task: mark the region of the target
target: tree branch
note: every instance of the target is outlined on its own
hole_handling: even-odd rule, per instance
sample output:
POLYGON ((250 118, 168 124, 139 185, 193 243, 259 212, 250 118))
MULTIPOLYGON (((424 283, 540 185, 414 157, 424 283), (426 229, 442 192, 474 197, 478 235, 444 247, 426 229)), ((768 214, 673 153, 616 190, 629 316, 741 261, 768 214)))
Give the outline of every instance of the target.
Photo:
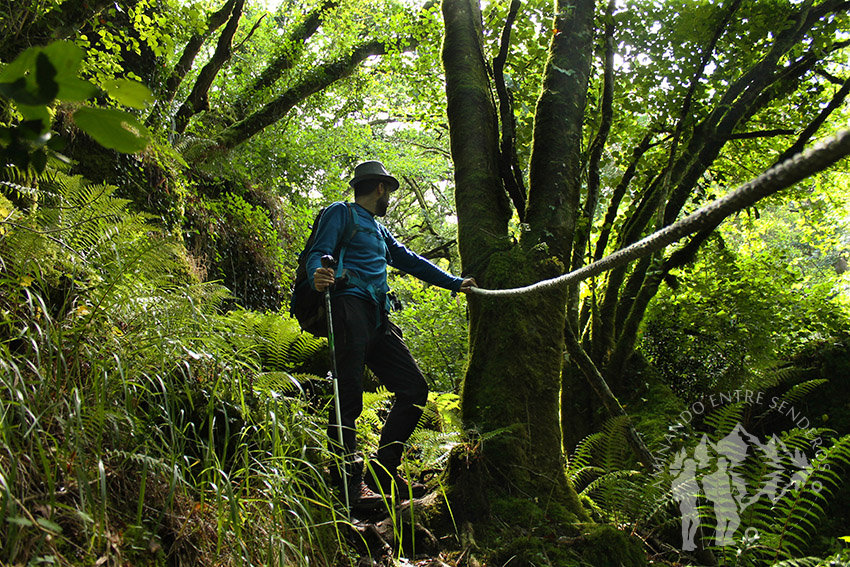
POLYGON ((241 50, 243 46, 247 43, 259 27, 266 16, 264 13, 254 24, 249 32, 243 40, 236 46, 232 50, 233 52, 237 52, 241 50))
POLYGON ((606 249, 613 229, 613 225, 618 215, 619 207, 626 192, 630 184, 636 173, 638 164, 645 153, 652 146, 651 141, 655 133, 651 131, 646 133, 644 137, 633 152, 632 160, 629 164, 623 176, 613 192, 600 234, 600 236, 597 240, 595 252, 593 257, 594 261, 603 257, 606 249))
MULTIPOLYGON (((715 126, 704 127, 702 138, 696 137, 692 140, 691 147, 685 154, 689 163, 684 169, 684 174, 678 177, 678 186, 668 202, 665 212, 664 227, 673 221, 691 192, 695 180, 717 156, 725 143, 731 139, 751 138, 756 136, 789 134, 793 132, 778 129, 770 131, 733 134, 730 130, 780 95, 780 90, 772 87, 799 80, 801 75, 811 69, 818 59, 812 51, 788 67, 781 68, 778 63, 779 57, 791 47, 815 21, 804 6, 797 14, 797 24, 791 28, 795 34, 777 38, 770 55, 744 75, 751 75, 751 83, 747 85, 738 85, 740 94, 730 107, 721 112, 716 109, 712 114, 717 121, 715 126), (772 60, 773 67, 763 67, 759 73, 753 73, 754 69, 761 67, 766 60, 772 60)), ((658 273, 646 278, 645 270, 650 266, 640 262, 631 275, 621 299, 616 305, 617 313, 614 328, 618 338, 610 361, 621 369, 632 352, 626 352, 634 346, 634 341, 626 335, 637 331, 637 327, 648 302, 660 283, 658 273)), ((801 150, 820 125, 835 108, 831 103, 821 114, 801 135, 796 143, 782 156, 786 158, 801 150)), ((839 92, 833 102, 838 106, 848 94, 839 92)), ((839 42, 831 47, 836 48, 844 42, 839 42)), ((685 158, 680 158, 680 163, 686 163, 685 158)))
MULTIPOLYGON (((652 190, 645 195, 636 212, 622 228, 621 246, 637 241, 665 201, 669 210, 669 196, 678 194, 675 188, 681 178, 683 169, 693 165, 693 156, 697 153, 693 148, 695 138, 699 138, 697 132, 705 128, 696 128, 689 148, 680 156, 678 152, 678 147, 693 104, 693 97, 719 40, 727 28, 731 19, 740 6, 741 0, 732 0, 714 30, 712 37, 700 57, 700 62, 691 79, 672 137, 668 161, 652 190)), ((649 260, 638 263, 626 282, 626 268, 613 271, 608 280, 608 285, 603 296, 603 304, 600 310, 600 329, 603 333, 602 341, 594 351, 594 356, 601 356, 613 344, 619 342, 615 337, 622 335, 617 323, 624 320, 631 307, 631 303, 643 284, 646 271, 649 267, 649 260), (620 287, 625 283, 626 289, 620 298, 620 287)), ((666 216, 659 224, 665 225, 670 223, 666 216)))
POLYGON ((283 46, 264 70, 248 87, 234 105, 238 117, 243 118, 252 98, 258 93, 274 85, 282 76, 285 72, 293 68, 295 62, 300 56, 303 51, 305 43, 319 28, 323 14, 329 10, 338 6, 340 0, 325 0, 312 11, 306 17, 296 28, 292 30, 287 39, 283 42, 283 46))
POLYGON ((556 0, 556 12, 550 49, 550 56, 544 72, 543 87, 536 106, 529 174, 530 184, 527 212, 528 231, 523 234, 522 242, 525 249, 529 249, 541 243, 548 243, 551 253, 567 266, 571 259, 574 233, 581 188, 581 161, 582 129, 591 64, 592 50, 587 47, 592 44, 595 4, 594 0, 556 0))
POLYGON ((693 261, 699 249, 721 223, 723 219, 703 229, 694 235, 686 244, 675 251, 667 259, 663 261, 658 269, 646 275, 635 295, 629 302, 627 312, 621 315, 623 320, 619 327, 619 337, 611 354, 606 372, 609 376, 622 376, 627 362, 633 353, 638 335, 638 330, 651 300, 656 294, 660 285, 668 276, 670 271, 693 261))
POLYGON ((521 4, 520 0, 512 0, 506 20, 502 31, 499 52, 493 63, 495 84, 499 102, 499 110, 501 129, 501 136, 499 162, 500 173, 505 187, 516 209, 520 222, 525 222, 526 194, 522 173, 519 166, 515 145, 515 134, 516 126, 513 108, 513 99, 505 84, 504 69, 510 45, 510 37, 512 28, 521 4))
MULTIPOLYGON (((594 329, 594 348, 592 353, 596 362, 601 363, 614 343, 616 334, 615 319, 621 297, 620 291, 628 273, 628 265, 623 265, 612 270, 608 276, 605 290, 603 294, 597 323, 598 327, 594 329)), ((664 173, 662 172, 649 182, 634 213, 626 220, 620 232, 619 248, 626 247, 637 241, 643 233, 643 229, 649 222, 657 206, 662 185, 664 173)), ((639 270, 642 266, 638 264, 634 270, 639 270)))
POLYGON ((451 261, 451 248, 457 244, 457 240, 453 239, 448 241, 447 241, 437 247, 425 252, 421 253, 421 256, 427 259, 432 260, 436 258, 444 258, 451 261))
POLYGON ((817 74, 825 78, 832 83, 836 85, 840 85, 844 84, 844 80, 826 70, 826 69, 819 68, 815 70, 817 74))
POLYGON ((609 135, 613 120, 614 62, 614 25, 613 12, 615 5, 615 0, 609 0, 606 11, 604 68, 603 89, 601 107, 601 119, 599 129, 590 147, 588 164, 587 197, 582 212, 582 224, 576 231, 576 243, 574 247, 571 269, 577 269, 584 265, 585 251, 588 245, 594 215, 598 205, 600 185, 600 174, 599 170, 602 156, 609 135))
MULTIPOLYGON (((590 146, 587 175, 587 194, 584 206, 580 212, 580 219, 575 230, 570 270, 578 269, 585 264, 585 258, 590 255, 589 244, 593 221, 599 201, 600 185, 600 164, 613 121, 614 59, 614 22, 613 13, 616 1, 609 0, 604 18, 605 24, 604 39, 605 49, 603 61, 603 85, 599 129, 590 146)), ((579 328, 580 290, 578 285, 570 286, 568 304, 569 308, 568 319, 577 333, 579 328)))
POLYGON ((486 267, 486 259, 499 241, 507 237, 511 208, 499 174, 498 153, 498 125, 485 61, 482 51, 480 6, 477 0, 455 0, 442 3, 445 28, 442 56, 446 79, 446 97, 452 159, 454 164, 455 198, 458 215, 458 243, 464 272, 482 274, 486 267))
POLYGON ((199 34, 194 34, 189 40, 185 46, 178 62, 165 82, 164 89, 160 92, 156 102, 146 121, 146 126, 151 126, 165 113, 168 106, 172 103, 180 85, 191 68, 197 55, 204 43, 211 34, 227 21, 231 14, 236 0, 228 0, 219 10, 210 15, 205 33, 199 34))
MULTIPOLYGON (((49 11, 40 18, 36 19, 33 3, 10 0, 4 8, 4 17, 0 19, 0 52, 8 63, 30 46, 46 44, 52 40, 73 38, 88 21, 112 4, 115 0, 68 1, 49 11), (28 25, 26 20, 32 20, 28 25)), ((139 0, 128 0, 123 4, 129 8, 138 4, 139 0)))
POLYGON ((648 468, 653 468, 655 461, 654 457, 640 437, 630 419, 620 403, 609 387, 604 377, 579 343, 572 329, 568 325, 565 334, 565 345, 570 356, 576 364, 589 384, 599 397, 608 413, 612 417, 624 417, 628 418, 627 440, 638 461, 648 468))
POLYGON ((179 133, 183 133, 188 124, 190 118, 201 111, 208 109, 208 93, 213 81, 222 67, 230 58, 232 54, 231 46, 241 18, 245 0, 236 0, 229 20, 218 41, 217 46, 212 58, 202 69, 195 83, 191 92, 178 111, 175 119, 176 123, 175 129, 179 133))
MULTIPOLYGON (((390 51, 412 51, 418 44, 418 38, 397 38, 395 46, 376 40, 367 42, 357 47, 352 51, 336 60, 310 70, 298 83, 287 90, 255 112, 222 130, 216 137, 216 145, 219 150, 229 151, 281 119, 293 108, 308 97, 328 87, 335 82, 352 74, 361 63, 371 56, 383 55, 390 51)), ((428 2, 422 9, 427 10, 432 2, 428 2)))
MULTIPOLYGON (((710 61, 712 56, 721 37, 728 27, 732 17, 741 5, 741 0, 732 0, 723 17, 715 29, 712 37, 707 47, 703 53, 698 68, 692 77, 691 82, 684 100, 674 135, 674 147, 676 146, 680 137, 686 118, 690 113, 693 102, 693 97, 699 85, 699 80, 704 76, 705 70, 710 61)), ((676 152, 671 152, 671 167, 673 156, 676 152)))
POLYGON ((734 133, 723 138, 726 140, 734 140, 749 139, 769 137, 793 135, 795 131, 790 129, 773 129, 769 130, 765 130, 748 132, 734 133))
POLYGON ((416 179, 405 175, 403 178, 406 183, 412 188, 417 202, 418 203, 423 215, 423 224, 420 228, 426 229, 432 235, 440 240, 443 240, 435 229, 434 229, 429 212, 429 208, 423 191, 416 179))
MULTIPOLYGON (((651 141, 655 133, 651 131, 646 133, 644 137, 634 150, 632 158, 623 176, 613 192, 596 244, 593 261, 597 261, 604 256, 616 220, 619 212, 619 207, 631 182, 635 176, 639 162, 648 149, 652 146, 651 141)), ((603 335, 607 332, 613 333, 613 326, 608 324, 603 326, 602 321, 601 309, 605 304, 605 299, 599 311, 597 309, 595 297, 592 303, 587 306, 595 311, 591 324, 591 332, 595 340, 591 355, 594 360, 600 361, 606 349, 605 345, 611 343, 611 340, 605 339, 603 335)), ((609 319, 613 323, 614 312, 617 292, 613 292, 608 301, 610 314, 609 319)), ((619 285, 613 280, 609 279, 609 285, 606 289, 619 290, 619 285)), ((621 282, 624 273, 620 277, 621 282)))
POLYGON ((811 148, 770 169, 724 196, 704 206, 673 224, 657 231, 638 242, 611 254, 599 261, 573 272, 518 288, 496 290, 479 288, 472 289, 472 294, 489 297, 515 295, 546 290, 584 280, 626 264, 638 258, 660 251, 688 235, 709 229, 733 214, 751 207, 757 202, 795 184, 812 175, 825 170, 850 155, 850 129, 845 129, 811 148))
POLYGON ((371 56, 382 55, 388 51, 384 42, 373 41, 355 48, 351 53, 323 66, 312 69, 301 81, 255 112, 244 119, 224 129, 217 137, 219 147, 226 150, 232 149, 279 120, 298 104, 310 96, 326 88, 335 82, 350 75, 358 65, 371 56))
MULTIPOLYGON (((674 222, 688 198, 695 183, 722 150, 725 140, 744 119, 753 112, 754 103, 770 86, 778 81, 783 73, 780 60, 810 29, 817 19, 812 17, 812 0, 807 0, 797 11, 792 19, 793 23, 779 32, 765 57, 747 71, 726 90, 720 101, 698 127, 688 149, 678 161, 672 182, 675 186, 667 203, 664 213, 663 225, 666 226, 674 222)), ((763 98, 760 104, 766 104, 767 100, 763 98)), ((834 3, 828 0, 822 4, 834 3)))
POLYGON ((802 152, 805 146, 811 139, 820 127, 834 111, 842 107, 845 100, 850 92, 850 78, 848 78, 834 95, 828 104, 811 123, 807 125, 798 137, 797 141, 780 155, 776 160, 774 165, 783 162, 795 154, 802 152))

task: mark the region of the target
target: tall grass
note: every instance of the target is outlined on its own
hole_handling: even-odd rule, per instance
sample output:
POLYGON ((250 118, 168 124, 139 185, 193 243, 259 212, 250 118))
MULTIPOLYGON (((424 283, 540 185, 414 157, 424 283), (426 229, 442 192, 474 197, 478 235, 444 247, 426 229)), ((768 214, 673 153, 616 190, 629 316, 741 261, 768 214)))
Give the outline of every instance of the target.
POLYGON ((214 285, 193 283, 181 269, 179 248, 112 194, 112 189, 59 175, 42 185, 39 206, 23 211, 0 227, 0 564, 116 565, 336 565, 345 559, 337 525, 340 518, 325 482, 324 413, 300 398, 254 388, 255 380, 264 373, 257 346, 268 339, 237 323, 240 316, 218 312, 227 291, 214 285))

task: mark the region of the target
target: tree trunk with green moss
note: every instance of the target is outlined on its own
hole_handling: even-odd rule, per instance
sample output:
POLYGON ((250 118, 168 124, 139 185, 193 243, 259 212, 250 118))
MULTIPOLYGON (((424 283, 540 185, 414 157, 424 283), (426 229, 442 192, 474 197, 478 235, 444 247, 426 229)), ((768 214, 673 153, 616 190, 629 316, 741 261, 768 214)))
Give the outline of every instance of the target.
MULTIPOLYGON (((574 31, 554 34, 542 93, 537 105, 527 216, 528 230, 519 244, 509 237, 508 224, 512 211, 499 169, 499 126, 481 41, 481 14, 476 0, 447 0, 442 4, 446 28, 443 51, 458 213, 459 248, 465 272, 474 275, 482 287, 503 288, 524 285, 562 273, 570 253, 579 193, 580 143, 592 44, 593 2, 557 3, 556 29, 574 31)), ((561 440, 559 396, 563 354, 567 288, 510 298, 482 299, 474 296, 470 301, 470 361, 462 392, 462 416, 465 424, 482 435, 474 457, 456 464, 454 480, 472 516, 485 513, 494 498, 514 496, 548 501, 577 516, 583 515, 574 491, 566 480, 561 440)))

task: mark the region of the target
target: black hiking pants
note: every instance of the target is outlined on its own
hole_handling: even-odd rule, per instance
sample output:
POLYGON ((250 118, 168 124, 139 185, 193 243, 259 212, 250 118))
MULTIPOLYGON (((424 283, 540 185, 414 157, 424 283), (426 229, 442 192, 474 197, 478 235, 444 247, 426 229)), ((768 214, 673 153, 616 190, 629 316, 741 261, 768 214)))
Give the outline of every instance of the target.
MULTIPOLYGON (((345 461, 352 464, 357 447, 355 422, 363 410, 363 371, 367 366, 387 389, 395 395, 395 400, 382 429, 377 457, 381 465, 394 473, 400 464, 405 443, 416 428, 428 395, 427 382, 403 340, 401 330, 387 318, 386 313, 369 300, 350 295, 343 295, 332 298, 335 349, 337 361, 345 461)), ((339 454, 339 448, 335 409, 331 406, 328 431, 330 446, 335 453, 339 454)), ((348 470, 350 476, 361 471, 348 470)))

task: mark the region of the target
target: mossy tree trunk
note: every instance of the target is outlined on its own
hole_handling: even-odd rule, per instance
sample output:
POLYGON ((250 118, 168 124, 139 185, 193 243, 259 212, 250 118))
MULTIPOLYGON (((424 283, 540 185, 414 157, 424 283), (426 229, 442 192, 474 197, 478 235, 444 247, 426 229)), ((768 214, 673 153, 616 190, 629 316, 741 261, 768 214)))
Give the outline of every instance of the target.
MULTIPOLYGON (((528 284, 561 273, 570 254, 579 189, 580 143, 591 52, 593 1, 559 2, 555 29, 574 30, 572 34, 556 33, 552 39, 543 91, 538 102, 526 223, 531 227, 521 243, 512 242, 507 229, 512 210, 499 168, 499 126, 481 41, 481 16, 477 0, 445 0, 442 6, 446 29, 443 50, 458 216, 459 248, 465 272, 473 274, 483 287, 502 288, 528 284)), ((462 416, 466 425, 483 434, 475 467, 456 468, 455 480, 471 514, 484 513, 492 496, 511 495, 556 501, 573 514, 582 515, 575 493, 566 481, 559 423, 560 376, 563 358, 567 289, 557 289, 548 293, 484 300, 473 296, 470 301, 470 361, 462 392, 462 416)))

